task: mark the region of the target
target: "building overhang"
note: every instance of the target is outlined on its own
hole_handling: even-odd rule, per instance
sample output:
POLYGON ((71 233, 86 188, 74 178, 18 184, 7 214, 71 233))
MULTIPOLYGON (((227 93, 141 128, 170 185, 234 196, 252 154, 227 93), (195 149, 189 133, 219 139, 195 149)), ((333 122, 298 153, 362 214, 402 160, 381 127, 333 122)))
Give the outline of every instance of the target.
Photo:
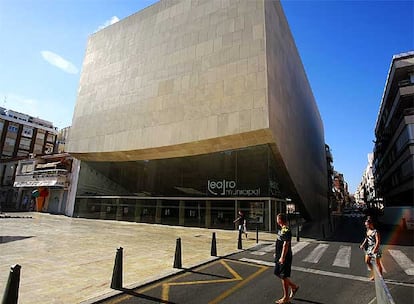
POLYGON ((274 141, 271 131, 268 129, 261 129, 253 131, 220 137, 204 140, 180 144, 153 148, 124 151, 112 151, 104 152, 84 153, 70 152, 71 156, 83 161, 125 161, 146 160, 161 159, 191 156, 211 153, 242 148, 264 144, 273 143, 274 141))

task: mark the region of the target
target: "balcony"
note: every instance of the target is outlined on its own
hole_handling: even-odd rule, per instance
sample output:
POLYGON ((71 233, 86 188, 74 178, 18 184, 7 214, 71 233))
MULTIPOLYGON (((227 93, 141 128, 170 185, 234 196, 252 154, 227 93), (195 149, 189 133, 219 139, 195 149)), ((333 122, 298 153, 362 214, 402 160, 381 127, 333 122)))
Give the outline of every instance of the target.
POLYGON ((16 175, 13 187, 53 187, 66 188, 69 184, 69 177, 70 175, 67 170, 61 169, 47 169, 45 170, 39 170, 33 171, 29 173, 19 174, 16 175))

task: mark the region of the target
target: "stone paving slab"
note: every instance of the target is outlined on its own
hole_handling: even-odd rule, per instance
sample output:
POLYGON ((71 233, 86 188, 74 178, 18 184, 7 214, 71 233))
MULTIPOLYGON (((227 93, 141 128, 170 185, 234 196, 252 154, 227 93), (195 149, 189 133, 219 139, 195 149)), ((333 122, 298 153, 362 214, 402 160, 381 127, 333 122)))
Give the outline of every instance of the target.
MULTIPOLYGON (((216 231, 217 255, 222 256, 237 252, 237 231, 185 227, 103 220, 94 220, 31 212, 25 213, 9 213, 0 219, 0 296, 3 296, 11 265, 18 264, 22 266, 20 280, 19 303, 72 303, 91 302, 91 300, 114 292, 110 286, 116 251, 117 247, 123 247, 123 286, 138 286, 180 271, 172 267, 175 253, 176 239, 181 238, 183 268, 189 268, 214 259, 210 254, 212 233, 216 231)), ((256 246, 255 233, 251 233, 248 240, 243 239, 243 249, 256 246)), ((273 241, 275 236, 269 233, 262 233, 258 234, 260 240, 273 241)))

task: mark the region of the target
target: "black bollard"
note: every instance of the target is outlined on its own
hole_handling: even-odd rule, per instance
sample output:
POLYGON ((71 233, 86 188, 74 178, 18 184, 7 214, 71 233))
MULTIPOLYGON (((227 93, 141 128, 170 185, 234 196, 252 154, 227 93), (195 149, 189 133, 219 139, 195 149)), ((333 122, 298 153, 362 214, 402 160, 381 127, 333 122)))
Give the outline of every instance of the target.
POLYGON ((256 243, 260 242, 259 241, 259 227, 257 223, 256 225, 256 243))
POLYGON ((120 247, 117 250, 115 260, 113 271, 112 279, 110 287, 113 289, 120 289, 122 288, 123 264, 123 249, 124 248, 120 247))
POLYGON ((176 242, 176 246, 174 262, 173 267, 181 269, 182 268, 182 264, 181 247, 181 238, 177 238, 176 242))
POLYGON ((216 238, 216 235, 214 231, 212 235, 211 250, 211 256, 217 256, 216 238))
POLYGON ((18 295, 20 278, 20 274, 21 266, 17 264, 12 266, 10 271, 8 280, 4 294, 2 302, 2 304, 17 304, 18 302, 18 295))
POLYGON ((241 229, 239 229, 238 242, 238 247, 236 248, 241 249, 242 249, 242 233, 241 229))
POLYGON ((300 240, 299 231, 300 231, 299 227, 299 223, 297 223, 296 232, 296 241, 299 242, 300 240))
POLYGON ((322 224, 322 234, 324 240, 326 238, 324 224, 322 224))

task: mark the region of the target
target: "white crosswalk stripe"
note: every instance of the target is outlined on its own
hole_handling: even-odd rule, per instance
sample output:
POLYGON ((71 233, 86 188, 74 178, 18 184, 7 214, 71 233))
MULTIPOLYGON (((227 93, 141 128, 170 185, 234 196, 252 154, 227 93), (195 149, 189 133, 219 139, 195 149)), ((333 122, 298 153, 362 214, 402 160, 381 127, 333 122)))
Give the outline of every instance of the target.
POLYGON ((303 260, 304 262, 315 263, 315 264, 319 262, 320 259, 329 246, 328 244, 320 244, 315 248, 314 248, 310 254, 304 259, 303 260))
POLYGON ((395 250, 389 249, 388 251, 400 267, 403 268, 406 274, 412 276, 410 275, 414 275, 414 264, 404 253, 399 250, 395 250))
POLYGON ((333 266, 336 266, 346 268, 350 268, 351 248, 351 246, 345 246, 341 245, 338 251, 334 261, 333 266))
POLYGON ((300 251, 308 245, 309 245, 309 242, 300 242, 296 243, 293 247, 292 245, 292 254, 294 255, 300 251))
POLYGON ((271 252, 274 252, 275 245, 271 244, 273 245, 270 245, 263 247, 256 251, 251 252, 251 254, 259 256, 264 255, 271 252))

